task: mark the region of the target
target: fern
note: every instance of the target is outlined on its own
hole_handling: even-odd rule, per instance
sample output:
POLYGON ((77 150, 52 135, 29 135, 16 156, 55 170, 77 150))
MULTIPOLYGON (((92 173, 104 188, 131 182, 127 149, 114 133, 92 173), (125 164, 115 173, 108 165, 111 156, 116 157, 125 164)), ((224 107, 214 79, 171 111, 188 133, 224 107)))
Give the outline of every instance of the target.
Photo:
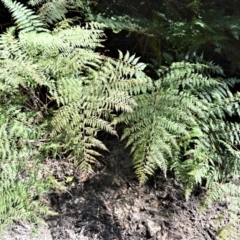
POLYGON ((239 222, 239 214, 240 210, 239 201, 240 194, 238 182, 232 182, 224 183, 218 184, 220 183, 214 183, 207 193, 205 197, 202 202, 201 209, 199 210, 203 211, 210 206, 215 202, 221 200, 222 203, 226 205, 226 209, 223 212, 218 218, 220 221, 216 221, 216 225, 218 225, 218 229, 217 236, 222 239, 238 239, 240 235, 239 222), (227 221, 227 223, 223 224, 227 221))
POLYGON ((59 0, 57 1, 29 1, 30 4, 34 6, 41 4, 43 2, 44 2, 40 8, 39 9, 39 16, 42 20, 48 24, 53 24, 60 21, 64 19, 68 9, 67 9, 70 4, 68 3, 71 1, 59 0))
POLYGON ((147 180, 147 176, 152 175, 155 169, 159 167, 163 170, 165 175, 168 168, 168 161, 175 155, 172 151, 178 151, 178 139, 182 136, 189 136, 189 131, 193 126, 197 126, 198 121, 195 115, 201 116, 205 116, 206 112, 208 108, 205 102, 192 94, 190 90, 198 87, 209 86, 217 88, 219 83, 217 80, 207 78, 200 73, 208 67, 200 64, 192 64, 184 63, 175 63, 168 69, 163 68, 159 73, 161 77, 158 81, 148 82, 148 92, 143 92, 134 98, 138 104, 133 113, 129 114, 121 114, 118 120, 120 122, 125 122, 131 126, 125 130, 122 138, 128 138, 128 145, 132 145, 133 161, 139 179, 142 183, 147 180), (186 91, 180 91, 180 88, 186 88, 186 91))
POLYGON ((43 217, 54 214, 50 209, 39 201, 44 193, 48 192, 51 185, 49 181, 42 176, 44 155, 42 149, 41 139, 46 137, 46 132, 44 127, 41 109, 45 106, 41 102, 35 91, 38 85, 47 85, 46 79, 33 62, 29 60, 14 35, 15 31, 10 30, 6 34, 1 36, 0 46, 1 54, 0 66, 1 70, 0 79, 1 84, 0 93, 1 98, 0 119, 0 152, 1 158, 0 165, 1 171, 0 178, 1 182, 0 187, 0 215, 1 229, 10 225, 15 220, 21 219, 26 221, 37 222, 43 222, 43 217))
MULTIPOLYGON (((240 81, 236 79, 225 80, 220 77, 211 78, 211 73, 222 75, 222 70, 211 63, 207 64, 179 62, 172 64, 169 68, 164 67, 158 71, 159 79, 154 81, 148 81, 147 92, 139 92, 137 96, 133 94, 133 97, 137 104, 132 113, 122 113, 114 122, 124 122, 127 126, 121 138, 127 140, 127 146, 131 146, 134 170, 141 184, 146 182, 149 176, 153 175, 156 169, 160 168, 166 176, 167 170, 172 169, 185 185, 185 195, 187 200, 196 186, 205 183, 208 190, 203 203, 208 206, 217 201, 227 201, 226 216, 232 218, 230 222, 219 230, 219 237, 228 234, 239 224, 238 215, 240 211, 239 204, 239 189, 238 182, 240 173, 239 162, 240 153, 239 148, 239 124, 227 121, 225 117, 239 114, 239 94, 232 94, 229 89, 240 81)), ((237 235, 237 230, 231 233, 237 235)))
POLYGON ((45 31, 44 24, 40 19, 34 12, 22 4, 17 2, 14 2, 10 0, 2 0, 3 4, 8 8, 16 22, 18 29, 19 29, 25 32, 36 31, 45 31))
POLYGON ((40 110, 44 114, 51 112, 50 118, 51 120, 51 139, 56 145, 60 146, 75 158, 80 170, 84 173, 88 173, 92 171, 92 163, 97 161, 97 157, 101 155, 96 149, 107 150, 102 142, 97 139, 97 133, 102 130, 112 134, 117 135, 116 131, 111 123, 115 116, 113 112, 133 112, 132 107, 137 104, 130 95, 139 93, 141 91, 146 91, 147 78, 143 71, 145 64, 138 62, 138 58, 131 56, 128 51, 124 57, 120 51, 120 59, 114 59, 103 56, 93 50, 97 47, 101 47, 104 25, 95 22, 91 22, 84 27, 71 27, 67 24, 63 29, 61 24, 51 32, 29 32, 21 31, 16 39, 12 36, 13 32, 9 32, 2 36, 2 47, 4 54, 4 58, 2 62, 2 67, 6 69, 2 74, 1 78, 9 84, 7 86, 12 87, 16 93, 16 98, 20 98, 22 94, 21 89, 27 94, 20 104, 30 104, 32 109, 40 110), (48 103, 43 105, 35 91, 41 90, 41 86, 47 87, 50 101, 56 103, 57 111, 52 111, 46 108, 48 103), (12 51, 12 49, 18 49, 18 51, 12 51))
POLYGON ((38 9, 37 14, 38 12, 38 15, 46 25, 50 25, 52 26, 59 23, 60 21, 65 20, 70 20, 66 18, 66 14, 69 12, 78 12, 77 17, 73 18, 79 20, 80 16, 84 16, 90 11, 89 8, 90 5, 96 3, 86 0, 77 1, 63 0, 30 0, 29 2, 28 0, 28 5, 32 6, 38 9))
POLYGON ((102 0, 88 15, 90 20, 104 23, 106 25, 116 33, 125 30, 139 39, 134 48, 138 48, 148 61, 154 60, 163 65, 163 54, 174 54, 174 61, 179 61, 176 59, 181 52, 203 52, 205 59, 214 59, 224 65, 223 59, 231 61, 232 69, 237 75, 239 57, 238 42, 240 30, 239 27, 239 3, 235 0, 230 6, 227 1, 216 2, 193 0, 195 1, 186 1, 176 2, 168 1, 163 4, 158 4, 157 2, 147 1, 139 3, 138 1, 132 1, 129 7, 127 1, 123 0, 122 2, 109 5, 102 0))
MULTIPOLYGON (((7 31, 0 39, 0 66, 1 126, 0 130, 1 180, 0 190, 8 193, 0 196, 0 219, 4 225, 8 225, 15 219, 22 218, 29 221, 36 221, 49 210, 35 199, 54 185, 55 181, 43 175, 39 176, 45 158, 59 157, 72 157, 84 175, 93 172, 93 165, 101 154, 101 150, 107 150, 106 146, 97 138, 100 130, 117 136, 116 124, 124 123, 126 127, 121 139, 127 139, 127 146, 131 146, 134 168, 140 183, 144 183, 159 167, 165 175, 170 168, 185 183, 186 189, 185 193, 188 198, 196 185, 206 182, 206 187, 210 190, 205 203, 210 203, 228 194, 233 200, 234 209, 238 211, 239 207, 235 200, 239 197, 234 185, 229 186, 229 193, 226 189, 227 184, 239 177, 239 125, 226 120, 228 116, 239 115, 239 93, 233 94, 230 89, 240 81, 236 79, 225 79, 222 69, 212 63, 188 61, 172 62, 170 66, 161 67, 156 73, 158 77, 155 81, 143 73, 147 65, 140 62, 138 57, 119 51, 119 58, 115 59, 101 55, 96 49, 102 46, 105 25, 95 22, 88 23, 84 27, 72 26, 72 21, 65 20, 63 15, 55 15, 49 20, 49 13, 41 19, 31 10, 16 2, 3 1, 20 25, 7 31), (58 22, 52 31, 43 31, 42 26, 58 22), (221 190, 214 193, 213 188, 218 183, 221 190), (30 189, 36 189, 36 196, 31 194, 30 189), (4 220, 7 216, 9 221, 4 220)), ((42 6, 46 3, 55 3, 59 1, 30 1, 35 6, 42 6)), ((173 26, 177 30, 175 37, 179 39, 182 24, 173 26)))
POLYGON ((82 79, 76 78, 69 79, 65 78, 58 82, 58 91, 52 93, 55 97, 60 105, 64 105, 59 110, 52 122, 54 127, 53 135, 60 133, 60 139, 65 134, 65 142, 69 149, 73 151, 74 155, 78 160, 79 166, 81 171, 86 173, 91 172, 91 164, 96 161, 96 157, 101 156, 93 147, 106 150, 106 147, 96 138, 98 132, 102 130, 111 134, 117 134, 111 121, 114 117, 113 111, 132 112, 132 108, 136 103, 128 93, 128 89, 136 93, 141 87, 140 83, 145 81, 142 77, 146 76, 141 72, 142 66, 139 62, 137 65, 134 56, 130 60, 129 54, 122 59, 118 60, 101 58, 101 56, 96 55, 99 61, 103 61, 101 66, 96 62, 93 66, 94 60, 87 68, 88 76, 82 79), (70 94, 73 97, 69 98, 70 94), (138 82, 136 78, 140 79, 138 82), (131 78, 128 77, 130 74, 131 78))
POLYGON ((1 230, 10 225, 16 220, 20 220, 29 221, 35 223, 43 223, 42 219, 47 215, 53 215, 54 213, 37 199, 49 190, 50 183, 47 179, 43 179, 40 174, 42 170, 42 157, 40 151, 39 140, 42 136, 42 129, 38 127, 34 126, 34 115, 29 113, 27 114, 22 113, 18 107, 10 107, 10 105, 6 111, 6 106, 1 105, 1 117, 0 121, 1 125, 0 132, 0 154, 1 158, 0 165, 0 215, 1 230))

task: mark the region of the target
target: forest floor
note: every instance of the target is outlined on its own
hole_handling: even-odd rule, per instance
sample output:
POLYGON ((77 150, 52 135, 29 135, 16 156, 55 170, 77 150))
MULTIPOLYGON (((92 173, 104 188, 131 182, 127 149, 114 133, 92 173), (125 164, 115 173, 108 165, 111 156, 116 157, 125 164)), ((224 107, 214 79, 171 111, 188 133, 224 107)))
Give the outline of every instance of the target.
POLYGON ((202 214, 198 213, 199 202, 204 191, 200 189, 187 201, 185 200, 183 187, 181 183, 172 177, 165 178, 164 176, 158 175, 149 180, 147 184, 139 186, 132 171, 131 160, 129 153, 122 143, 110 140, 105 142, 110 151, 105 157, 104 161, 98 165, 95 173, 87 179, 78 177, 71 162, 61 161, 52 162, 51 167, 55 168, 57 177, 61 178, 65 175, 75 175, 74 181, 69 184, 69 188, 67 192, 59 194, 55 193, 47 197, 48 202, 58 215, 47 219, 48 227, 44 227, 40 228, 40 234, 34 237, 30 237, 29 232, 29 228, 23 224, 16 223, 10 234, 4 235, 4 239, 27 240, 33 239, 46 240, 114 240, 136 240, 147 239, 170 240, 217 240, 216 233, 221 226, 216 227, 215 223, 218 216, 222 209, 220 205, 212 207, 202 214))

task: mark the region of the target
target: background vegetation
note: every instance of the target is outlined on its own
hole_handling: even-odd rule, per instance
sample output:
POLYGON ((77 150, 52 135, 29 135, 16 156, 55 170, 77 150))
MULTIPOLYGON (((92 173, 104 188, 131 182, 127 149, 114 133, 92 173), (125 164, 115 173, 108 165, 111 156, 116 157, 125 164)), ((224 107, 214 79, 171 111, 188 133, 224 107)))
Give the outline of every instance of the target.
POLYGON ((126 139, 127 145, 131 147, 133 166, 138 179, 141 185, 159 169, 166 175, 171 172, 185 184, 185 194, 187 199, 196 187, 201 186, 207 189, 205 197, 202 202, 203 209, 220 200, 227 203, 225 218, 231 219, 219 233, 219 237, 226 239, 239 222, 240 197, 239 182, 240 167, 239 136, 239 104, 240 96, 238 91, 239 59, 239 15, 240 5, 238 1, 191 1, 133 1, 129 5, 126 0, 112 1, 30 1, 24 4, 19 1, 2 0, 0 18, 5 20, 1 22, 0 55, 0 93, 1 97, 0 160, 0 222, 2 228, 11 225, 13 221, 21 219, 35 223, 50 214, 55 214, 42 203, 42 195, 57 188, 64 189, 52 175, 50 170, 46 168, 46 162, 52 159, 73 158, 79 171, 84 176, 92 172, 94 166, 101 154, 101 150, 107 150, 105 144, 97 137, 100 131, 118 136, 118 123, 125 128, 120 139, 126 139), (140 55, 145 63, 139 62, 140 55))

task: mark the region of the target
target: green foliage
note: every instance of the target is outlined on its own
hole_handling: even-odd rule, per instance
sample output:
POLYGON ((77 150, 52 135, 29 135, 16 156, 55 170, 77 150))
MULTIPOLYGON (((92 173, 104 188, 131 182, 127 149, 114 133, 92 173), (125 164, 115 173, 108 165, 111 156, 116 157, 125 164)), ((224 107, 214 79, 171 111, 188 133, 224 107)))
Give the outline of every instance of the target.
POLYGON ((202 205, 200 210, 203 211, 208 207, 211 207, 212 204, 220 199, 226 206, 222 214, 217 219, 215 225, 220 226, 217 235, 220 239, 239 239, 240 235, 240 231, 239 226, 240 222, 238 213, 239 215, 240 204, 239 199, 240 197, 239 182, 232 180, 230 181, 232 182, 220 183, 215 182, 211 187, 207 193, 206 196, 203 200, 202 205))
MULTIPOLYGON (((132 113, 122 113, 115 122, 125 122, 127 126, 121 139, 127 138, 127 146, 131 145, 131 151, 133 155, 133 163, 135 171, 140 183, 144 183, 154 173, 157 168, 161 169, 165 175, 170 168, 185 185, 185 193, 187 200, 196 186, 205 184, 209 190, 203 202, 205 207, 216 201, 227 201, 225 216, 231 217, 231 222, 220 229, 232 229, 239 223, 238 214, 240 210, 239 201, 239 188, 237 180, 240 175, 239 129, 239 124, 226 121, 227 116, 239 113, 239 94, 233 95, 229 89, 240 81, 236 79, 221 79, 222 69, 212 64, 179 62, 172 64, 169 68, 163 67, 158 71, 160 79, 148 82, 147 92, 143 91, 133 98, 138 102, 132 113), (211 79, 211 74, 219 76, 211 79), (218 191, 215 185, 219 185, 218 191)), ((227 230, 226 235, 232 232, 227 230)))
MULTIPOLYGON (((41 147, 42 129, 34 124, 34 117, 37 117, 33 112, 23 113, 22 114, 20 106, 9 106, 12 102, 9 97, 8 101, 1 100, 0 136, 0 203, 0 226, 1 230, 6 227, 12 224, 14 220, 20 220, 30 221, 34 223, 43 222, 42 218, 48 215, 53 215, 54 213, 47 207, 38 200, 43 194, 47 192, 49 188, 49 184, 48 180, 43 178, 41 147)), ((1 91, 1 99, 5 97, 6 92, 1 91)), ((1 85, 4 84, 1 77, 1 85)))
MULTIPOLYGON (((47 178, 44 177, 43 166, 44 155, 42 153, 43 141, 46 137, 46 133, 42 119, 41 104, 37 95, 34 91, 37 85, 41 83, 44 85, 44 78, 42 79, 42 75, 31 61, 27 60, 14 35, 16 30, 12 27, 5 35, 1 35, 0 44, 0 56, 1 54, 0 65, 1 70, 0 77, 0 110, 1 114, 0 121, 1 128, 0 129, 0 173, 0 217, 1 229, 7 227, 15 220, 21 220, 30 221, 34 223, 38 222, 42 222, 43 217, 50 214, 54 214, 49 208, 41 203, 41 196, 45 193, 49 191, 50 183, 47 178)), ((29 31, 29 24, 26 24, 23 32, 29 31)), ((19 10, 19 4, 15 3, 16 9, 19 10)))
POLYGON ((68 65, 68 72, 63 68, 60 69, 62 78, 57 81, 55 89, 51 93, 60 107, 53 118, 52 122, 53 126, 53 136, 61 140, 77 161, 82 172, 87 173, 91 172, 91 164, 97 160, 100 155, 96 149, 107 150, 103 143, 96 138, 99 131, 104 131, 114 135, 118 135, 117 134, 111 122, 114 117, 114 112, 133 112, 132 107, 137 103, 128 95, 128 90, 135 94, 141 90, 141 86, 144 82, 144 75, 142 71, 144 65, 140 63, 137 64, 137 59, 133 56, 128 59, 129 53, 122 59, 116 60, 104 57, 96 53, 88 51, 84 54, 81 50, 82 55, 76 56, 76 50, 74 53, 74 66, 68 65), (80 75, 83 70, 87 73, 84 77, 80 75))
POLYGON ((39 32, 46 31, 47 26, 57 24, 58 22, 66 19, 66 15, 69 10, 72 9, 78 10, 80 12, 86 11, 89 4, 87 0, 76 1, 58 0, 55 1, 51 0, 30 0, 24 4, 20 3, 16 1, 6 0, 2 0, 2 2, 6 8, 10 11, 15 21, 17 28, 23 32, 37 31, 39 32), (37 9, 37 12, 33 11, 33 9, 37 9))
MULTIPOLYGON (((51 31, 40 31, 28 28, 36 19, 31 17, 26 20, 25 28, 10 28, 0 39, 1 68, 0 75, 1 110, 5 113, 1 130, 2 137, 1 146, 2 160, 1 191, 9 194, 1 194, 1 224, 8 225, 15 219, 21 219, 29 221, 35 221, 52 212, 38 200, 44 192, 56 187, 57 182, 43 167, 44 159, 56 156, 61 158, 64 154, 75 159, 80 171, 87 174, 92 171, 92 165, 100 154, 97 149, 108 150, 105 146, 97 137, 98 131, 105 131, 112 134, 117 135, 115 128, 111 123, 117 112, 133 112, 132 108, 136 103, 129 93, 136 94, 145 86, 147 76, 142 72, 146 64, 138 63, 138 58, 127 53, 124 57, 120 51, 120 59, 114 59, 103 56, 93 50, 101 45, 104 25, 95 22, 87 23, 84 27, 76 26, 71 27, 71 20, 61 22, 51 31), (3 218, 9 220, 3 222, 3 218)), ((13 9, 14 15, 19 16, 19 7, 27 11, 23 5, 14 2, 13 9)))
MULTIPOLYGON (((229 5, 229 1, 224 0, 220 1, 210 1, 206 0, 190 1, 186 0, 182 1, 142 1, 140 5, 138 1, 132 1, 130 6, 126 0, 121 1, 110 5, 103 1, 99 1, 99 5, 96 6, 88 16, 90 20, 94 20, 105 24, 116 32, 126 30, 135 37, 130 38, 138 41, 134 48, 138 45, 138 48, 148 61, 152 58, 160 64, 164 63, 163 53, 171 53, 175 58, 175 62, 179 53, 186 52, 193 52, 204 53, 205 59, 209 61, 214 59, 220 62, 227 61, 231 61, 231 70, 236 72, 239 68, 239 56, 238 43, 240 31, 240 21, 239 14, 240 6, 238 1, 233 1, 229 5)), ((225 70, 230 71, 230 69, 225 70)))
MULTIPOLYGON (((88 174, 93 171, 92 166, 98 159, 101 150, 107 150, 106 146, 98 138, 98 132, 103 131, 117 136, 115 125, 122 122, 126 125, 122 138, 127 140, 127 146, 131 146, 134 168, 140 183, 144 183, 159 167, 166 176, 168 170, 173 170, 177 177, 183 181, 186 187, 185 192, 187 199, 195 187, 204 183, 209 190, 203 203, 205 207, 219 199, 228 202, 227 212, 234 221, 220 231, 218 236, 226 234, 225 229, 230 229, 236 221, 239 210, 239 191, 237 180, 240 174, 239 153, 239 124, 228 121, 228 117, 239 116, 239 107, 240 97, 239 93, 233 94, 230 90, 240 81, 236 79, 225 79, 221 68, 211 63, 207 63, 194 56, 187 55, 183 57, 177 54, 176 58, 184 61, 174 62, 174 56, 169 53, 164 53, 170 66, 163 66, 156 71, 157 79, 153 80, 144 73, 146 65, 140 62, 138 57, 128 52, 124 55, 120 50, 118 59, 104 56, 95 50, 101 49, 106 25, 96 22, 87 23, 83 26, 73 26, 74 20, 64 19, 68 6, 68 1, 29 1, 31 5, 40 9, 38 14, 17 2, 3 1, 4 5, 11 11, 17 23, 16 27, 10 28, 0 39, 0 81, 1 111, 0 145, 1 167, 0 180, 0 220, 2 225, 9 225, 15 219, 23 219, 29 221, 37 221, 44 215, 53 213, 37 199, 51 187, 59 186, 56 180, 43 169, 44 158, 69 157, 74 159, 81 173, 88 174), (52 31, 46 29, 49 24, 55 24, 52 31)), ((175 22, 164 15, 155 14, 159 17, 153 18, 154 28, 164 29, 169 42, 174 46, 179 42, 177 51, 190 44, 194 48, 204 44, 197 41, 202 30, 212 33, 216 31, 203 21, 195 20, 189 26, 181 21, 175 22), (192 43, 187 42, 191 27, 196 40, 192 43)), ((200 2, 189 3, 188 8, 195 13, 199 11, 200 2)), ((223 41, 219 39, 214 39, 214 43, 223 41)))
MULTIPOLYGON (((233 107, 237 110, 237 101, 230 103, 234 97, 230 94, 229 87, 239 80, 232 79, 227 82, 220 78, 214 78, 208 77, 208 72, 221 73, 221 69, 211 65, 186 63, 187 62, 174 63, 168 68, 163 68, 159 70, 159 79, 148 83, 148 92, 142 92, 134 98, 138 104, 133 113, 124 113, 119 117, 118 121, 127 123, 130 127, 125 130, 122 138, 128 138, 127 146, 132 144, 133 160, 137 175, 142 183, 146 181, 148 176, 153 174, 155 169, 159 166, 165 174, 168 168, 173 168, 177 174, 184 182, 188 182, 190 190, 186 192, 187 198, 196 183, 201 183, 212 166, 207 164, 207 160, 213 163, 220 161, 218 157, 223 158, 231 152, 234 156, 239 153, 233 151, 232 145, 226 143, 232 138, 232 144, 238 145, 238 125, 229 123, 222 120, 226 117, 225 109, 229 108, 230 112, 234 111, 233 107), (193 158, 183 162, 176 156, 176 152, 180 152, 181 148, 186 155, 192 154, 193 158), (217 153, 213 152, 212 160, 210 153, 213 149, 213 144, 212 140, 217 147, 224 143, 228 150, 225 155, 220 146, 217 153)), ((226 171, 233 168, 226 165, 226 171)), ((230 162, 236 167, 236 163, 230 162)))
MULTIPOLYGON (((47 103, 43 102, 41 98, 41 88, 48 87, 51 83, 34 61, 37 60, 28 56, 25 51, 26 45, 24 42, 20 42, 16 35, 32 34, 29 32, 42 32, 43 28, 43 24, 35 13, 18 2, 4 1, 5 6, 7 6, 12 13, 16 21, 17 27, 10 28, 7 32, 0 37, 0 114, 0 179, 0 225, 1 231, 10 225, 16 220, 22 220, 37 223, 43 223, 43 220, 46 216, 56 214, 48 207, 42 203, 42 195, 50 191, 50 187, 54 188, 53 184, 54 178, 50 179, 50 174, 43 164, 46 157, 46 143, 48 143, 47 119, 42 116, 47 114, 47 103), (15 30, 18 29, 18 34, 15 30)), ((31 48, 31 55, 34 55, 35 48, 31 48)))
POLYGON ((71 4, 69 3, 73 1, 58 0, 56 1, 47 0, 49 1, 43 0, 31 0, 28 2, 30 6, 37 6, 39 7, 38 11, 38 15, 45 23, 49 24, 53 24, 59 22, 59 21, 64 19, 68 9, 67 9, 71 4))
POLYGON ((7 7, 12 14, 13 17, 16 22, 18 29, 22 30, 23 32, 36 31, 40 31, 44 30, 44 25, 43 23, 37 15, 31 10, 22 4, 15 1, 14 2, 10 0, 2 0, 3 4, 7 7))

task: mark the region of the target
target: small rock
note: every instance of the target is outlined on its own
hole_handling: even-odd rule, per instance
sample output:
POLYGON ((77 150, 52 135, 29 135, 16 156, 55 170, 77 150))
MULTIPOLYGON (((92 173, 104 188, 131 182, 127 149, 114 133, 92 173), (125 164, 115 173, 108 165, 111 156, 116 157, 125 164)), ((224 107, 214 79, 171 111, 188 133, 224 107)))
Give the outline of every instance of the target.
POLYGON ((79 198, 76 198, 73 202, 76 206, 79 202, 80 201, 79 198))
POLYGON ((132 221, 136 222, 140 221, 141 218, 139 213, 135 212, 131 213, 129 213, 129 219, 132 221))
POLYGON ((76 236, 73 230, 71 229, 66 229, 65 231, 67 232, 69 239, 74 240, 76 240, 76 236))
POLYGON ((143 204, 140 208, 141 211, 146 211, 146 208, 143 204))
POLYGON ((135 206, 133 206, 131 207, 133 212, 139 212, 139 207, 135 206))
POLYGON ((155 236, 157 232, 161 231, 161 226, 157 223, 154 222, 154 221, 147 219, 145 223, 146 223, 147 229, 149 233, 149 234, 151 237, 155 236))
POLYGON ((153 200, 150 204, 150 205, 152 208, 156 208, 156 210, 159 206, 159 201, 155 200, 153 200))

